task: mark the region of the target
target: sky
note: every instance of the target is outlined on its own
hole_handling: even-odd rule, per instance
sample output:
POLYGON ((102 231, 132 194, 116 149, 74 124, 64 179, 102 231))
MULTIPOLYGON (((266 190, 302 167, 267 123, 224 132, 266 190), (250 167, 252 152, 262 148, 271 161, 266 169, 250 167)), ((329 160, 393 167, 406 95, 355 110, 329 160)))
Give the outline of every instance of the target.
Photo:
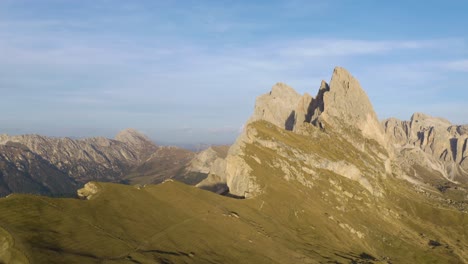
POLYGON ((100 136, 112 137, 120 130, 131 127, 143 132, 160 144, 224 144, 233 142, 252 113, 256 97, 269 91, 276 82, 284 82, 302 93, 316 94, 322 79, 329 82, 334 66, 344 66, 358 79, 369 96, 380 119, 395 117, 408 120, 415 111, 443 117, 457 124, 468 124, 468 1, 398 1, 350 0, 226 1, 80 0, 0 0, 0 133, 79 137, 100 136))

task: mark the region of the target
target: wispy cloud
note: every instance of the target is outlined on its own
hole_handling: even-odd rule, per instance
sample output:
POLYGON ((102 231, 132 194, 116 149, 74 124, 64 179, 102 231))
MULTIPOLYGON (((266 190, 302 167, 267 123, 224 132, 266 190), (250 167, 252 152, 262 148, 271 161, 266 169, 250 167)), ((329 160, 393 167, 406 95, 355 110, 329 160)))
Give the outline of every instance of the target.
MULTIPOLYGON (((447 49, 446 45, 450 41, 441 39, 431 40, 404 40, 400 41, 384 40, 372 40, 350 39, 314 39, 310 40, 305 40, 298 43, 288 43, 285 48, 281 49, 280 53, 285 56, 306 57, 348 56, 365 55, 379 54, 380 55, 396 51, 406 50, 439 49, 447 49)), ((451 44, 451 46, 460 44, 456 42, 451 44)))
POLYGON ((446 62, 440 63, 441 68, 444 68, 448 70, 460 72, 468 72, 468 59, 465 59, 461 60, 457 60, 446 62))

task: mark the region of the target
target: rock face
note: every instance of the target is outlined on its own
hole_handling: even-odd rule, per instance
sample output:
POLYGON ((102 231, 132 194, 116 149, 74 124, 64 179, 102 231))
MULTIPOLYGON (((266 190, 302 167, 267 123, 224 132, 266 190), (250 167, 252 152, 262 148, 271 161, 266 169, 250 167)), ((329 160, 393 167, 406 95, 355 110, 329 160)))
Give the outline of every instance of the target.
POLYGON ((446 178, 453 181, 468 182, 468 157, 467 147, 468 135, 466 131, 467 126, 455 126, 445 119, 432 117, 421 113, 415 113, 412 117, 410 121, 402 121, 392 118, 383 121, 383 124, 387 139, 393 146, 398 155, 401 164, 407 167, 413 164, 417 164, 423 167, 437 170, 446 178))
POLYGON ((0 197, 5 196, 11 193, 37 193, 51 195, 72 194, 78 186, 77 182, 72 178, 68 177, 66 173, 60 170, 55 166, 40 156, 32 152, 27 148, 18 144, 8 144, 6 145, 0 145, 0 197))
POLYGON ((316 101, 317 106, 314 110, 312 123, 322 126, 324 122, 336 129, 344 130, 345 134, 348 128, 356 128, 361 131, 363 136, 375 140, 382 145, 386 145, 383 130, 378 120, 377 116, 367 95, 358 82, 350 73, 343 68, 339 67, 334 69, 330 85, 322 82, 316 101))
POLYGON ((230 146, 226 145, 221 146, 212 146, 201 152, 197 154, 195 158, 191 161, 187 169, 188 174, 199 174, 204 176, 203 180, 199 182, 196 186, 202 189, 209 190, 216 193, 220 194, 224 194, 228 190, 225 178, 226 160, 230 146), (220 178, 221 175, 223 179, 220 178))
POLYGON ((307 93, 305 93, 301 98, 297 104, 295 112, 295 118, 294 129, 292 129, 296 132, 300 132, 301 128, 302 128, 302 124, 311 122, 314 107, 317 103, 311 95, 307 93))
POLYGON ((83 188, 79 189, 77 192, 78 197, 80 198, 89 200, 93 198, 99 191, 99 187, 97 183, 93 182, 89 182, 85 184, 83 188))
POLYGON ((287 130, 293 130, 296 120, 296 107, 298 104, 301 97, 294 89, 282 83, 278 83, 273 86, 271 92, 258 97, 256 101, 254 112, 248 123, 260 120, 265 120, 287 130))
POLYGON ((262 192, 256 180, 252 175, 252 167, 246 162, 245 155, 245 149, 248 144, 253 144, 256 139, 256 131, 247 125, 243 132, 229 150, 228 155, 226 158, 224 173, 221 177, 226 183, 229 192, 236 197, 243 197, 248 198, 256 196, 262 192))

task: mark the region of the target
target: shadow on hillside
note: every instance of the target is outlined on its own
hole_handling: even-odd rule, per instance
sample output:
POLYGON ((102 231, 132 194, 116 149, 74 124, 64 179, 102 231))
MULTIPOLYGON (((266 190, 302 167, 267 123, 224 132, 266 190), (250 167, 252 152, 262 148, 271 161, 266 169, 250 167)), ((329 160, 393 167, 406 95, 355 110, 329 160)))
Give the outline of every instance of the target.
POLYGON ((216 184, 215 184, 207 186, 201 186, 200 189, 201 189, 213 192, 227 197, 238 199, 245 199, 245 197, 232 194, 229 191, 229 187, 224 183, 218 183, 216 184))
MULTIPOLYGON (((348 260, 351 261, 348 263, 357 264, 372 264, 377 262, 381 263, 378 261, 380 260, 375 257, 367 253, 364 252, 360 254, 348 253, 342 253, 344 254, 335 253, 335 255, 348 260)), ((337 262, 335 263, 340 263, 338 262, 337 262)))

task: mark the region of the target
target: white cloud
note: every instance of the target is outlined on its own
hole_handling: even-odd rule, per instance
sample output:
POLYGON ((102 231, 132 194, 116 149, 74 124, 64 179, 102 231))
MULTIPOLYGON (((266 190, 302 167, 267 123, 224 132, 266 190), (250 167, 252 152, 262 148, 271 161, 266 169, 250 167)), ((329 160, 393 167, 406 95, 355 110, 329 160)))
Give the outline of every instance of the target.
POLYGON ((468 72, 468 59, 464 59, 462 60, 458 60, 441 63, 441 67, 450 70, 460 72, 468 72))
MULTIPOLYGON (((288 43, 285 48, 281 49, 280 53, 285 56, 306 57, 348 56, 378 54, 385 54, 393 51, 404 50, 432 49, 439 48, 441 43, 447 43, 447 40, 404 40, 400 41, 382 40, 340 39, 312 39, 310 40, 304 40, 298 43, 288 43)), ((457 44, 458 42, 452 43, 457 44)))

